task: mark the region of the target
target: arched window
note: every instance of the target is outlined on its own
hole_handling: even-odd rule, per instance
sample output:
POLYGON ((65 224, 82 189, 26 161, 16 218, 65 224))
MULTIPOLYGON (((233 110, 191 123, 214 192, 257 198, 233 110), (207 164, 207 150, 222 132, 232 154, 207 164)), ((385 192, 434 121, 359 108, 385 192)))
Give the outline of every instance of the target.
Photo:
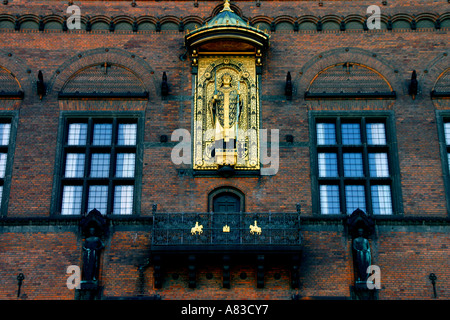
POLYGON ((243 193, 236 189, 232 188, 219 188, 210 193, 209 198, 209 212, 232 213, 241 212, 245 211, 244 204, 244 197, 243 193))

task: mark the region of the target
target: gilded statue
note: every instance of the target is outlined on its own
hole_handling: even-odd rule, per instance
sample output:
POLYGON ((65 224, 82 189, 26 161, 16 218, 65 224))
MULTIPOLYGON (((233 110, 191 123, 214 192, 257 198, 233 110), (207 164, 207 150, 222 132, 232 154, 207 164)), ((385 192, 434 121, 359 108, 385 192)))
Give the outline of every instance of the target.
POLYGON ((236 143, 237 139, 239 118, 242 111, 243 101, 240 95, 240 83, 238 79, 238 88, 233 87, 233 77, 228 73, 224 73, 220 78, 219 85, 217 88, 217 79, 215 79, 215 87, 214 94, 209 102, 209 108, 214 128, 215 152, 216 160, 218 164, 229 165, 234 165, 236 162, 236 143))
POLYGON ((195 92, 194 121, 194 142, 193 155, 194 162, 193 169, 198 170, 226 170, 258 170, 260 165, 259 156, 259 98, 254 58, 250 57, 223 58, 202 56, 198 66, 198 81, 195 92))

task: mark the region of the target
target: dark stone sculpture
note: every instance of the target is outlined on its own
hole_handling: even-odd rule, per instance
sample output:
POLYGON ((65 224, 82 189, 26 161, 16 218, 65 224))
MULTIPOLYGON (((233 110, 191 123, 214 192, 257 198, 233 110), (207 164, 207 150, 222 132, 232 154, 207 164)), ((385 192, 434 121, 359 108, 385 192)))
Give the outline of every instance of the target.
POLYGON ((46 91, 45 85, 44 83, 43 74, 41 70, 38 72, 37 89, 37 93, 40 99, 42 100, 42 97, 45 95, 46 91))
POLYGON ((102 237, 106 234, 108 229, 106 220, 98 210, 92 209, 80 222, 80 230, 85 239, 82 248, 82 261, 81 288, 76 291, 76 299, 81 300, 91 300, 98 299, 101 291, 101 286, 99 285, 100 261, 100 254, 104 247, 104 245, 100 237, 102 237))
POLYGON ((352 246, 354 251, 354 255, 357 274, 358 278, 357 282, 363 283, 362 282, 366 283, 368 276, 367 269, 371 264, 371 253, 370 244, 368 240, 363 236, 363 229, 359 228, 358 231, 358 236, 353 240, 353 244, 352 246))
POLYGON ((368 282, 370 274, 367 271, 368 267, 372 265, 371 248, 368 238, 375 233, 375 224, 373 218, 360 209, 356 209, 347 219, 347 224, 349 235, 351 235, 352 241, 352 247, 355 276, 355 283, 352 287, 352 295, 353 299, 362 300, 372 300, 377 299, 377 290, 374 290, 368 286, 368 282))
POLYGON ((164 97, 168 95, 169 93, 168 79, 167 76, 166 72, 163 72, 162 80, 161 91, 161 95, 164 97))
POLYGON ((96 236, 94 227, 91 227, 89 231, 90 232, 90 236, 86 238, 83 247, 83 257, 82 280, 84 282, 95 282, 98 280, 99 272, 99 261, 100 252, 104 247, 104 245, 100 238, 96 236))
POLYGON ((416 70, 413 70, 411 80, 409 86, 409 95, 411 95, 413 99, 413 101, 418 93, 418 83, 416 70))
POLYGON ((291 99, 292 97, 293 89, 292 80, 290 72, 288 72, 286 78, 285 90, 285 94, 288 99, 291 99))

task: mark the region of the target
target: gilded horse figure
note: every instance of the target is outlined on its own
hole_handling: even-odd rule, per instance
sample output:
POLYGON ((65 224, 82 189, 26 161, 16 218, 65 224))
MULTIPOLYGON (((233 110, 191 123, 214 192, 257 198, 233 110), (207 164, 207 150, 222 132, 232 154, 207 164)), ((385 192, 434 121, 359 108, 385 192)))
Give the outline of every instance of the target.
POLYGON ((199 225, 198 222, 198 220, 193 228, 191 228, 191 234, 193 235, 197 234, 199 235, 203 233, 203 225, 199 225))
POLYGON ((261 228, 257 226, 257 222, 255 219, 254 224, 255 225, 252 225, 248 226, 250 227, 250 232, 251 234, 255 234, 255 233, 259 235, 261 234, 261 228))

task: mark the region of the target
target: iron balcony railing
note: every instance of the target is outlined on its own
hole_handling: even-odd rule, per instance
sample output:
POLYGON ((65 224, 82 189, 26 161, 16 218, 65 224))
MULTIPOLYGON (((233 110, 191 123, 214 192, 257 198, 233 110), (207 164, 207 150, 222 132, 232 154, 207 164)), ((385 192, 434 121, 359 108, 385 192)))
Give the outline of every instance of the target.
POLYGON ((154 213, 154 223, 152 237, 152 246, 203 245, 270 245, 297 246, 301 244, 300 223, 299 213, 202 213, 154 213))

